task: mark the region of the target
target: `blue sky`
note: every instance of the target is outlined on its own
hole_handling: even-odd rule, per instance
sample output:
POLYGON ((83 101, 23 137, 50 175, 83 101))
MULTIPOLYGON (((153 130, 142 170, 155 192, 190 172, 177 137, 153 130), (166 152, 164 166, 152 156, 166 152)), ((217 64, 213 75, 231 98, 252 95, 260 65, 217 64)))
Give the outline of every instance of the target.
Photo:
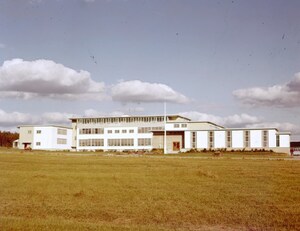
POLYGON ((179 113, 197 120, 208 120, 230 127, 274 127, 293 132, 293 139, 298 139, 300 132, 300 1, 294 0, 227 1, 173 0, 72 0, 0 0, 0 128, 6 130, 10 130, 23 123, 67 123, 70 116, 118 115, 127 114, 163 114, 163 102, 167 101, 168 114, 179 113))

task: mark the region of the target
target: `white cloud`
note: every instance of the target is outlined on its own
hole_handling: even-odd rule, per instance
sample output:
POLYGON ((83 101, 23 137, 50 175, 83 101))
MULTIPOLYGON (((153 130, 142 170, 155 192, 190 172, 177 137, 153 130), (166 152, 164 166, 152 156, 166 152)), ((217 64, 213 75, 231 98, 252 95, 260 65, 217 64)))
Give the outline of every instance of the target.
POLYGON ((0 43, 0 49, 2 49, 6 48, 6 45, 2 43, 0 43))
POLYGON ((25 61, 21 59, 12 59, 4 62, 2 66, 0 66, 0 98, 14 98, 27 99, 45 97, 55 99, 67 99, 71 100, 80 99, 87 99, 100 100, 104 98, 104 83, 92 80, 89 72, 81 70, 80 71, 76 71, 63 65, 50 60, 45 60, 25 61))
POLYGON ((0 127, 9 127, 16 126, 19 124, 32 124, 37 122, 37 118, 27 113, 13 112, 8 113, 0 109, 0 127))
POLYGON ((261 122, 261 118, 249 115, 244 113, 239 115, 237 114, 225 117, 222 117, 210 114, 202 113, 195 111, 191 111, 187 112, 183 112, 179 113, 181 115, 185 117, 190 118, 193 120, 198 121, 208 121, 227 127, 243 127, 249 124, 252 124, 261 122))
POLYGON ((121 82, 113 86, 111 90, 112 94, 112 98, 114 101, 127 102, 137 102, 135 103, 144 102, 162 102, 167 101, 165 102, 180 103, 186 103, 190 101, 189 98, 178 92, 177 92, 170 87, 164 84, 156 83, 143 82, 139 80, 134 80, 128 81, 121 82))
POLYGON ((250 124, 245 127, 250 128, 276 128, 280 131, 285 131, 290 132, 294 135, 300 135, 300 126, 292 123, 286 122, 281 123, 277 122, 261 122, 263 123, 251 124, 250 124))
POLYGON ((243 103, 254 106, 265 106, 288 107, 300 107, 300 73, 296 73, 292 80, 284 84, 280 85, 276 85, 269 87, 258 87, 243 89, 235 90, 233 93, 234 96, 243 103))

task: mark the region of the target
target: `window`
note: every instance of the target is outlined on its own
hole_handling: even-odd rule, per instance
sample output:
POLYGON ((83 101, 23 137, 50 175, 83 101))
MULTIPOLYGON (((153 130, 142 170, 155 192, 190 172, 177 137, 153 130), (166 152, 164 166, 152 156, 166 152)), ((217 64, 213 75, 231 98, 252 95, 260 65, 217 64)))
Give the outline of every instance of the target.
POLYGON ((107 133, 110 134, 112 133, 112 130, 107 130, 107 133))
POLYGON ((104 133, 104 129, 102 128, 91 128, 93 129, 89 128, 82 128, 84 129, 80 129, 79 132, 81 134, 102 134, 104 133))
POLYGON ((278 135, 276 135, 276 147, 280 147, 280 136, 278 135))
POLYGON ((227 147, 229 148, 232 146, 231 139, 232 141, 231 136, 231 131, 227 131, 227 147))
POLYGON ((245 147, 249 147, 250 146, 249 137, 249 133, 251 133, 247 130, 245 131, 244 132, 244 145, 245 147))
POLYGON ((192 132, 191 134, 192 138, 191 136, 192 140, 192 148, 196 148, 197 144, 196 146, 196 132, 192 132))
POLYGON ((263 132, 263 147, 268 147, 268 131, 266 130, 264 131, 263 132))
POLYGON ((30 130, 28 130, 28 134, 32 134, 32 131, 30 130))
POLYGON ((120 131, 119 130, 115 130, 115 133, 120 133, 120 131))
POLYGON ((151 144, 151 138, 139 138, 138 141, 138 146, 150 146, 151 144))
POLYGON ((179 128, 179 124, 174 124, 174 128, 179 128))
POLYGON ((149 127, 139 127, 138 129, 138 133, 150 133, 148 132, 152 129, 149 127))
POLYGON ((134 129, 130 129, 129 132, 130 133, 134 133, 134 129))
POLYGON ((209 148, 213 148, 214 146, 214 133, 215 132, 211 131, 209 133, 209 148))
POLYGON ((67 135, 67 129, 62 129, 58 128, 57 130, 57 134, 62 135, 67 135))
POLYGON ((127 130, 124 130, 123 128, 122 133, 127 133, 127 130))
POLYGON ((41 146, 41 142, 36 142, 36 146, 41 146))
POLYGON ((104 139, 82 139, 80 140, 79 141, 79 146, 83 147, 88 146, 86 147, 93 146, 104 146, 104 139))
POLYGON ((108 139, 108 146, 133 146, 134 144, 134 139, 108 139))
POLYGON ((41 130, 37 130, 36 132, 37 134, 41 134, 41 130))
POLYGON ((183 128, 186 128, 187 126, 187 124, 181 124, 182 129, 183 128))
POLYGON ((57 144, 67 144, 67 139, 59 138, 57 138, 57 144))

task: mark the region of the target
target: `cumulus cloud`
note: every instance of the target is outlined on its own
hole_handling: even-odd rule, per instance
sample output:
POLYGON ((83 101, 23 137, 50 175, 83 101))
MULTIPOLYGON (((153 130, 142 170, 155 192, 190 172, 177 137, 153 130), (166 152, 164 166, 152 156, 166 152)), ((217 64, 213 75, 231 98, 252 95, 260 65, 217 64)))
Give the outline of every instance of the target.
POLYGON ((246 114, 243 114, 245 113, 239 115, 237 114, 225 117, 222 117, 210 114, 203 113, 195 111, 190 111, 188 112, 184 112, 178 113, 181 115, 185 117, 190 118, 193 120, 198 121, 208 121, 213 122, 219 125, 221 125, 227 127, 243 127, 249 124, 252 124, 261 122, 261 118, 260 118, 246 114))
POLYGON ((294 135, 300 135, 300 126, 292 123, 286 122, 281 123, 277 122, 264 122, 260 123, 250 124, 245 127, 250 128, 276 128, 280 131, 286 131, 290 132, 294 135))
POLYGON ((164 84, 156 83, 143 82, 139 80, 132 80, 130 81, 124 81, 112 86, 111 92, 112 94, 112 98, 114 101, 125 102, 137 102, 135 103, 144 102, 163 102, 182 103, 186 103, 190 101, 189 98, 178 92, 177 92, 170 87, 164 84))
POLYGON ((92 80, 89 72, 83 70, 77 71, 50 60, 45 60, 25 61, 21 59, 13 59, 4 62, 2 66, 0 66, 0 98, 14 98, 27 99, 45 97, 55 99, 67 99, 71 100, 80 99, 88 99, 99 100, 103 99, 105 87, 103 83, 92 80))
POLYGON ((265 106, 288 107, 300 107, 300 72, 295 74, 294 78, 290 81, 284 84, 280 85, 276 85, 269 87, 258 87, 243 89, 235 90, 233 93, 234 97, 235 97, 243 103, 254 106, 265 106))
POLYGON ((37 118, 27 113, 13 112, 6 112, 0 109, 0 127, 9 127, 16 126, 19 124, 32 124, 37 122, 37 118))
POLYGON ((8 128, 11 130, 15 130, 15 128, 19 125, 26 125, 47 124, 53 124, 66 125, 70 126, 72 124, 71 123, 69 119, 70 117, 77 116, 69 113, 55 112, 47 112, 40 115, 33 115, 28 113, 16 112, 7 112, 3 110, 0 109, 0 128, 8 128))

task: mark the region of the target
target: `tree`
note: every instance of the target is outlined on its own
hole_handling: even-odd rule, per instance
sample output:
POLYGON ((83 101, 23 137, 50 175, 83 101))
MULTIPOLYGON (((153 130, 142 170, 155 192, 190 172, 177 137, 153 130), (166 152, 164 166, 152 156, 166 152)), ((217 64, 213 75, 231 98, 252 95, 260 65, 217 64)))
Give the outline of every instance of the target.
POLYGON ((6 131, 0 131, 0 146, 5 147, 12 147, 13 141, 18 139, 19 138, 19 134, 17 133, 13 133, 6 131))

